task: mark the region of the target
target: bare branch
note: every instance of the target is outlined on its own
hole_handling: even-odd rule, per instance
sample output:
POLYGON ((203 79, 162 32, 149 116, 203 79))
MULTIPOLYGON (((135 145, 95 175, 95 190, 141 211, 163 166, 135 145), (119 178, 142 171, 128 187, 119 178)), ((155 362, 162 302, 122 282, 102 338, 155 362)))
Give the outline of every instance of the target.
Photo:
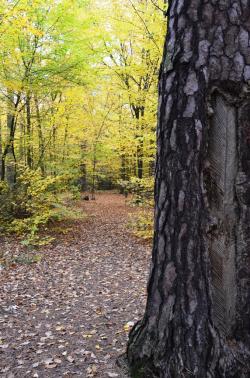
POLYGON ((163 9, 157 4, 156 4, 154 0, 150 0, 151 2, 155 7, 156 8, 162 12, 164 16, 166 15, 166 11, 163 9))

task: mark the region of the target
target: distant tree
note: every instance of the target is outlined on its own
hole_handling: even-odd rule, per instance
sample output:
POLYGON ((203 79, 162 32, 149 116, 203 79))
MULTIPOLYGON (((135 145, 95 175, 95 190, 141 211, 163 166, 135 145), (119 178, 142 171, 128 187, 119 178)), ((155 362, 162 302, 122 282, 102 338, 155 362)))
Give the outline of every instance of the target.
MULTIPOLYGON (((66 154, 69 145, 76 142, 77 137, 73 136, 75 111, 76 99, 72 105, 73 92, 78 88, 78 96, 82 95, 83 79, 90 70, 91 58, 89 57, 90 51, 87 45, 87 38, 82 36, 92 19, 84 13, 87 5, 84 0, 67 2, 63 0, 58 2, 50 0, 34 0, 31 5, 29 0, 15 1, 0 0, 0 10, 1 14, 0 27, 0 99, 1 109, 0 179, 13 183, 18 175, 18 169, 20 165, 25 165, 32 169, 40 168, 43 175, 59 173, 78 165, 73 153, 66 154)), ((78 151, 78 157, 81 152, 80 145, 78 151)))
POLYGON ((159 84, 158 147, 156 177, 155 210, 155 232, 150 280, 148 286, 148 299, 144 317, 134 328, 130 335, 127 354, 132 376, 145 378, 216 377, 249 377, 250 305, 249 277, 250 273, 250 91, 250 8, 248 0, 170 0, 168 11, 168 28, 159 84))
MULTIPOLYGON (((130 125, 126 125, 122 122, 126 134, 129 126, 133 134, 132 140, 121 153, 121 179, 124 173, 129 176, 129 167, 133 168, 133 174, 141 179, 148 177, 151 173, 150 169, 155 153, 155 134, 154 123, 157 106, 157 85, 163 40, 165 31, 165 19, 162 12, 151 1, 143 0, 130 0, 122 3, 118 0, 110 0, 111 11, 117 16, 110 20, 108 25, 109 35, 104 43, 104 59, 103 63, 106 68, 107 75, 112 75, 112 81, 113 87, 117 87, 117 93, 119 93, 119 99, 130 112, 126 116, 129 121, 130 125), (132 163, 130 161, 129 155, 132 151, 134 148, 132 163)), ((160 7, 164 6, 163 0, 156 0, 160 7)))

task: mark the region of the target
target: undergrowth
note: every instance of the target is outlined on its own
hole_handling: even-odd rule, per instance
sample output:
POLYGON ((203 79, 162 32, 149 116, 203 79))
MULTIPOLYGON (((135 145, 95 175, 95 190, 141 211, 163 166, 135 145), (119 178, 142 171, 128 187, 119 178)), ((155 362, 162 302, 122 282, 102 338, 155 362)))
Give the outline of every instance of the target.
POLYGON ((138 214, 133 214, 130 216, 130 220, 128 224, 129 227, 135 235, 145 240, 152 240, 153 234, 153 214, 152 210, 148 209, 140 209, 138 214))
POLYGON ((66 176, 53 177, 51 176, 43 177, 40 170, 31 170, 26 167, 19 167, 17 179, 15 185, 10 185, 3 181, 0 184, 0 234, 4 235, 9 234, 15 234, 20 238, 23 245, 42 245, 47 244, 53 240, 53 237, 46 234, 49 228, 54 224, 64 220, 75 220, 82 217, 82 213, 72 205, 73 201, 80 198, 79 190, 75 187, 71 186, 72 191, 69 191, 70 177, 66 176))
POLYGON ((128 226, 132 231, 135 235, 146 240, 151 240, 153 236, 153 208, 154 178, 140 179, 133 177, 128 181, 120 181, 119 183, 122 190, 124 194, 131 193, 132 195, 130 202, 130 204, 139 208, 138 213, 130 215, 130 220, 128 226))

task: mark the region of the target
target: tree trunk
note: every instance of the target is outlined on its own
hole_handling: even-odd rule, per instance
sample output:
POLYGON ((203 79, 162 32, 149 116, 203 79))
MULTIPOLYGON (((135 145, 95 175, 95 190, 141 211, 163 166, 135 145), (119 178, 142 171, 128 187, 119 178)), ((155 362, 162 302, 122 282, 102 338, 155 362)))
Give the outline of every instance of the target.
POLYGON ((45 176, 45 166, 44 161, 45 145, 43 133, 42 126, 40 111, 39 106, 39 102, 37 97, 35 97, 36 118, 37 122, 38 133, 39 143, 39 152, 38 165, 40 168, 43 176, 45 176))
POLYGON ((13 186, 16 180, 16 165, 15 148, 14 144, 15 140, 15 135, 17 116, 17 109, 20 101, 20 97, 18 94, 15 99, 14 93, 8 93, 9 97, 8 105, 7 122, 7 127, 8 135, 6 143, 4 148, 2 152, 1 161, 1 180, 3 181, 6 179, 10 186, 13 186))
POLYGON ((138 134, 136 135, 137 145, 137 150, 136 148, 137 156, 136 154, 137 162, 137 177, 140 179, 144 178, 143 177, 143 172, 144 168, 143 163, 144 157, 144 153, 143 149, 144 149, 143 137, 142 120, 144 116, 144 112, 145 112, 144 106, 140 106, 132 105, 133 113, 134 116, 137 122, 137 130, 138 134))
MULTIPOLYGON (((0 121, 0 162, 2 162, 2 127, 1 118, 0 121)), ((0 179, 2 176, 2 164, 0 164, 0 179)))
POLYGON ((148 298, 144 317, 130 333, 127 354, 132 376, 145 378, 214 377, 248 377, 250 373, 249 363, 250 321, 249 279, 250 269, 250 106, 250 12, 249 2, 244 0, 171 0, 168 9, 168 29, 159 83, 158 143, 155 200, 155 231, 151 273, 148 286, 148 298))
POLYGON ((87 167, 85 163, 82 163, 80 166, 80 171, 81 175, 80 178, 80 182, 81 192, 85 192, 87 189, 87 167))
POLYGON ((28 93, 27 95, 26 100, 26 119, 27 125, 26 123, 27 137, 27 164, 30 169, 32 168, 33 162, 31 148, 31 126, 31 97, 28 93))
POLYGON ((96 146, 94 146, 93 158, 92 163, 92 178, 91 195, 91 199, 94 200, 95 200, 96 183, 96 167, 97 163, 96 152, 96 146))

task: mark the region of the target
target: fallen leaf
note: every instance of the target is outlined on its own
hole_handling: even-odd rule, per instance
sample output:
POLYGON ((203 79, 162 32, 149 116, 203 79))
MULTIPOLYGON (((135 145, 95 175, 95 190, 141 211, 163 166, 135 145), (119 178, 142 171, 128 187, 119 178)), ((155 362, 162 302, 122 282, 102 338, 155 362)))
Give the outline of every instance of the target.
POLYGON ((62 360, 58 358, 56 358, 55 357, 54 362, 58 364, 62 363, 62 360))
POLYGON ((65 331, 65 327, 63 326, 58 326, 54 329, 56 329, 56 331, 65 331))
POLYGON ((45 368, 49 369, 53 369, 53 368, 57 367, 57 364, 54 363, 54 364, 45 365, 45 368))
POLYGON ((74 358, 73 357, 69 355, 67 358, 67 362, 68 360, 71 364, 72 363, 74 362, 74 358))
POLYGON ((88 377, 92 377, 96 375, 97 373, 97 369, 96 365, 92 365, 88 367, 86 371, 87 371, 87 373, 88 377))
POLYGON ((123 327, 126 332, 130 331, 132 327, 133 327, 135 323, 131 321, 127 322, 124 326, 125 327, 123 327))

